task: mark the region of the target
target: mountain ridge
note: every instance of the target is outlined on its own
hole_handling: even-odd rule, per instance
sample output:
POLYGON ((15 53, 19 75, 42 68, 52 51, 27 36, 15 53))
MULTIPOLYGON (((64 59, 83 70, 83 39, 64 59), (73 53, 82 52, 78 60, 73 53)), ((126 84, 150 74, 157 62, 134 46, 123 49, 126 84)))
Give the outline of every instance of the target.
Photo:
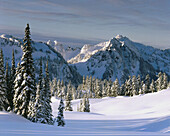
POLYGON ((110 40, 106 42, 100 43, 96 45, 88 45, 83 46, 79 54, 73 58, 67 61, 74 66, 81 75, 91 75, 101 79, 110 79, 115 80, 117 77, 122 84, 129 76, 136 75, 140 74, 143 78, 147 75, 145 74, 150 74, 151 77, 155 78, 156 74, 161 71, 162 72, 166 72, 170 77, 170 49, 162 50, 131 41, 129 38, 119 35, 115 37, 114 37, 110 40))
MULTIPOLYGON (((38 75, 39 71, 39 63, 41 56, 42 58, 43 64, 43 68, 45 71, 45 65, 48 59, 49 65, 49 70, 50 78, 56 78, 61 80, 63 79, 65 83, 68 83, 69 81, 73 81, 71 82, 76 85, 82 82, 82 78, 80 74, 71 66, 68 65, 68 64, 60 53, 59 53, 53 48, 47 44, 42 42, 40 42, 30 41, 32 42, 33 52, 34 64, 36 75, 38 75)), ((9 63, 9 65, 11 65, 12 51, 14 49, 15 54, 16 66, 18 62, 20 62, 22 55, 22 48, 21 50, 22 41, 24 40, 16 38, 11 35, 4 35, 4 34, 0 36, 0 48, 2 48, 4 56, 4 61, 9 63)))

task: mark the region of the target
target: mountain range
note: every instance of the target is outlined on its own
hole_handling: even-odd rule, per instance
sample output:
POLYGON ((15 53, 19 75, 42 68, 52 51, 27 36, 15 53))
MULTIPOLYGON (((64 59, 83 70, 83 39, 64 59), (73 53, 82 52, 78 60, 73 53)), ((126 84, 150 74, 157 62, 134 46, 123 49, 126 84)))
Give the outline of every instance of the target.
MULTIPOLYGON (((82 75, 89 76, 91 75, 97 78, 104 79, 110 79, 114 81, 117 77, 121 84, 130 76, 135 75, 140 75, 143 79, 148 73, 153 79, 160 71, 166 73, 170 78, 170 49, 161 50, 156 48, 132 41, 128 38, 121 35, 117 35, 117 36, 108 41, 100 43, 96 45, 91 45, 87 44, 82 47, 74 46, 70 46, 61 44, 56 41, 38 42, 32 41, 33 51, 33 55, 35 62, 35 67, 37 75, 38 73, 38 65, 40 57, 44 58, 43 59, 44 67, 48 58, 49 61, 49 69, 51 78, 55 77, 58 79, 62 79, 67 83, 70 79, 74 84, 78 84, 82 82, 82 75)), ((22 55, 22 51, 20 47, 22 44, 22 39, 16 38, 10 35, 4 35, 4 34, 0 36, 0 48, 2 48, 4 52, 5 57, 5 61, 11 61, 12 51, 14 49, 16 57, 16 62, 19 62, 22 55)))
POLYGON ((80 53, 76 56, 68 61, 72 67, 73 65, 77 71, 82 75, 91 75, 101 79, 110 79, 114 81, 117 77, 122 84, 129 76, 136 75, 141 75, 142 79, 143 78, 148 74, 153 78, 161 71, 167 73, 170 77, 170 49, 167 49, 163 50, 144 45, 136 42, 131 41, 130 39, 121 35, 117 35, 117 36, 108 41, 100 43, 96 45, 84 45, 81 49, 80 53))

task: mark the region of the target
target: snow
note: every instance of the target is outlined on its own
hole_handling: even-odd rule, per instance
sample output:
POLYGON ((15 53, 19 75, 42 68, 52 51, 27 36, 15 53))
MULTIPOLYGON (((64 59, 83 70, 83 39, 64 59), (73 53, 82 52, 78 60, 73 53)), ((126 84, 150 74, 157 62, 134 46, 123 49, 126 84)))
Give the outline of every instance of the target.
MULTIPOLYGON (((73 112, 64 112, 64 116, 66 124, 66 127, 58 127, 56 122, 55 126, 50 125, 46 125, 37 123, 33 123, 18 115, 11 113, 4 112, 0 112, 0 135, 5 136, 18 136, 23 135, 30 136, 52 136, 56 135, 60 136, 65 135, 71 136, 69 135, 97 135, 95 136, 104 135, 130 135, 128 136, 137 135, 141 136, 144 135, 155 135, 159 136, 166 135, 170 135, 170 103, 169 99, 170 95, 170 87, 169 89, 154 93, 150 94, 140 95, 132 97, 126 97, 120 96, 115 98, 107 97, 100 99, 90 99, 90 113, 77 112, 77 105, 80 101, 80 99, 72 101, 73 112)), ((53 97, 52 100, 52 104, 53 114, 55 118, 57 116, 58 108, 60 100, 53 97)))
POLYGON ((74 46, 64 45, 55 40, 56 41, 49 41, 51 40, 47 41, 47 44, 51 46, 53 48, 58 52, 61 54, 62 54, 63 57, 66 61, 74 57, 78 54, 80 53, 80 47, 76 46, 74 46))

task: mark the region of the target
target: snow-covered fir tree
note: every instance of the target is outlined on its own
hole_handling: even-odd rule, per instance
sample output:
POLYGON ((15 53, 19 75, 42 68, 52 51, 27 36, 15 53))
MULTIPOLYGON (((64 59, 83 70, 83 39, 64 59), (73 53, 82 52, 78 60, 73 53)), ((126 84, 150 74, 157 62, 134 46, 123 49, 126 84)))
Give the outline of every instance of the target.
POLYGON ((7 105, 8 109, 6 110, 10 111, 11 109, 10 103, 12 100, 12 96, 10 88, 10 81, 9 68, 8 62, 6 62, 6 66, 5 75, 5 79, 6 87, 7 97, 9 104, 7 105))
POLYGON ((143 83, 142 88, 142 92, 139 94, 145 94, 147 90, 148 90, 146 85, 144 84, 146 83, 143 83))
POLYGON ((72 99, 75 99, 73 100, 77 99, 77 92, 75 87, 73 85, 72 87, 72 99))
POLYGON ((125 87, 125 85, 123 83, 120 88, 120 94, 118 95, 123 96, 125 95, 125 90, 126 92, 125 87))
POLYGON ((45 90, 44 95, 45 99, 44 104, 45 112, 44 110, 45 114, 45 118, 47 122, 47 124, 53 125, 54 123, 52 112, 51 103, 51 98, 50 83, 49 85, 50 81, 49 77, 48 64, 48 60, 46 64, 45 75, 45 82, 43 88, 44 86, 44 92, 45 90))
POLYGON ((61 98, 60 103, 58 109, 58 113, 57 120, 56 120, 58 124, 58 126, 62 126, 62 128, 65 124, 63 113, 64 109, 64 105, 62 97, 61 98))
POLYGON ((137 80, 137 91, 139 95, 139 91, 140 91, 142 87, 141 86, 141 80, 140 75, 138 75, 137 80))
POLYGON ((156 89, 157 91, 161 91, 162 90, 163 78, 162 73, 160 71, 157 76, 159 78, 155 81, 156 89))
POLYGON ((110 97, 112 94, 111 85, 112 87, 112 81, 110 79, 107 83, 106 88, 107 97, 108 95, 110 97))
POLYGON ((57 89, 58 91, 57 84, 57 79, 55 77, 52 81, 51 88, 50 86, 51 90, 50 88, 51 92, 52 97, 53 96, 57 96, 57 89))
POLYGON ((145 93, 149 93, 149 89, 150 81, 150 77, 148 73, 145 78, 145 83, 146 89, 145 93))
POLYGON ((163 74, 163 79, 161 89, 167 89, 168 85, 168 78, 166 74, 164 72, 163 74))
POLYGON ((85 91, 86 89, 86 85, 85 76, 83 76, 83 77, 82 90, 85 91))
POLYGON ((62 97, 60 96, 61 94, 61 90, 62 92, 61 85, 60 78, 57 82, 57 92, 56 96, 58 97, 62 97))
POLYGON ((90 92, 89 97, 92 98, 93 98, 93 89, 92 80, 92 76, 90 76, 89 81, 89 94, 90 92))
POLYGON ((126 96, 133 96, 132 89, 132 80, 130 75, 129 78, 125 83, 126 92, 125 93, 126 96))
POLYGON ((89 76, 87 74, 85 81, 85 89, 88 93, 89 91, 89 76))
POLYGON ((18 72, 16 76, 15 83, 15 87, 14 106, 14 112, 23 116, 26 118, 27 118, 28 113, 33 111, 29 111, 28 109, 33 110, 33 108, 28 108, 29 106, 32 107, 35 99, 36 90, 35 79, 34 68, 33 64, 32 49, 31 43, 30 32, 29 24, 27 24, 27 26, 25 29, 24 45, 22 46, 23 54, 21 59, 21 63, 18 69, 18 72))
POLYGON ((79 109, 78 111, 83 112, 90 112, 90 108, 89 97, 88 99, 87 94, 85 94, 83 98, 83 100, 80 100, 80 104, 79 109))
POLYGON ((35 101, 33 106, 33 110, 32 111, 34 112, 30 112, 28 115, 29 120, 31 120, 33 122, 43 123, 47 124, 45 113, 45 109, 46 110, 44 106, 45 99, 44 94, 45 92, 43 86, 44 80, 43 82, 42 67, 42 59, 40 59, 40 70, 38 79, 38 83, 37 88, 35 101))
POLYGON ((107 94, 106 90, 107 86, 107 81, 108 80, 104 79, 102 87, 102 97, 105 97, 107 94))
POLYGON ((69 82, 67 86, 67 91, 66 100, 65 111, 73 111, 72 107, 71 107, 72 93, 72 89, 71 82, 69 82))
POLYGON ((156 91, 155 86, 155 82, 152 78, 152 81, 149 87, 149 92, 153 92, 152 93, 156 91))
POLYGON ((102 92, 101 83, 99 79, 96 79, 96 85, 95 94, 96 98, 101 98, 102 96, 102 92))
POLYGON ((62 79, 61 84, 61 91, 60 92, 62 93, 59 93, 58 97, 64 97, 65 96, 65 92, 66 88, 64 84, 64 81, 62 79))
POLYGON ((3 52, 1 48, 0 55, 0 111, 4 110, 8 110, 7 109, 9 103, 7 97, 7 89, 5 80, 5 76, 4 65, 3 52))
POLYGON ((13 104, 14 90, 14 86, 15 84, 14 83, 16 70, 15 65, 15 58, 14 49, 12 52, 12 60, 10 74, 10 79, 9 83, 10 81, 9 85, 9 89, 10 95, 9 94, 8 99, 11 110, 13 110, 13 104))
POLYGON ((132 94, 133 96, 138 94, 137 89, 137 80, 135 74, 132 78, 132 94))
POLYGON ((92 82, 92 89, 94 94, 93 97, 95 97, 96 84, 96 80, 95 77, 93 77, 92 82))
POLYGON ((114 97, 117 97, 120 93, 120 87, 118 79, 116 77, 116 79, 113 84, 113 89, 112 93, 114 97))

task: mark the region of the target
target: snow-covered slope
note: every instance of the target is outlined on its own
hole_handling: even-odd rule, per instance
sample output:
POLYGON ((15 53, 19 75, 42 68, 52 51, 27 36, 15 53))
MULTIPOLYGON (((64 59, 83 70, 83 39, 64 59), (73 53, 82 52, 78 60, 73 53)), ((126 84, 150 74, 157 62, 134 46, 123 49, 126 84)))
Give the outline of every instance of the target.
POLYGON ((120 35, 118 35, 110 40, 110 41, 102 43, 95 45, 84 45, 78 55, 68 61, 71 65, 75 66, 78 72, 82 75, 90 75, 103 79, 110 79, 115 80, 117 77, 121 83, 125 81, 128 77, 130 75, 136 75, 140 74, 142 76, 146 76, 146 74, 150 74, 150 76, 154 77, 159 71, 166 72, 170 77, 170 49, 164 50, 156 49, 152 47, 143 45, 132 41, 127 38, 120 35))
POLYGON ((74 57, 80 53, 81 48, 80 47, 72 46, 64 45, 60 43, 55 40, 56 41, 50 41, 50 40, 46 43, 49 45, 55 49, 55 50, 61 54, 66 61, 74 57))
MULTIPOLYGON (((36 42, 32 41, 33 51, 33 55, 35 67, 36 74, 37 73, 39 72, 39 61, 41 57, 42 57, 44 69, 45 69, 45 65, 48 58, 49 63, 49 67, 50 77, 55 77, 58 79, 62 79, 67 82, 70 80, 74 83, 76 84, 81 82, 81 76, 70 66, 68 64, 64 59, 61 54, 56 51, 50 46, 44 43, 40 42, 36 42)), ((2 48, 5 57, 4 58, 5 62, 9 61, 9 64, 11 64, 12 50, 14 49, 15 52, 16 64, 20 61, 22 54, 21 46, 22 42, 22 39, 19 39, 9 35, 1 35, 0 38, 0 48, 2 48)))
MULTIPOLYGON (((81 100, 73 100, 72 102, 74 111, 70 112, 64 112, 65 122, 66 120, 66 126, 62 128, 57 126, 57 123, 53 126, 40 124, 36 123, 32 123, 20 116, 16 115, 12 113, 0 112, 0 135, 7 136, 29 135, 34 136, 39 136, 46 135, 44 136, 60 135, 58 136, 67 135, 74 135, 78 136, 83 135, 96 135, 96 136, 100 135, 104 136, 109 135, 137 135, 141 136, 146 135, 146 136, 157 135, 157 136, 170 135, 170 103, 169 99, 170 93, 170 89, 166 89, 168 90, 163 90, 159 92, 131 97, 120 97, 112 98, 106 97, 102 99, 90 99, 90 104, 91 112, 89 113, 80 112, 76 112, 77 105, 81 100)), ((59 100, 52 98, 53 115, 56 116, 58 111, 59 100)))

